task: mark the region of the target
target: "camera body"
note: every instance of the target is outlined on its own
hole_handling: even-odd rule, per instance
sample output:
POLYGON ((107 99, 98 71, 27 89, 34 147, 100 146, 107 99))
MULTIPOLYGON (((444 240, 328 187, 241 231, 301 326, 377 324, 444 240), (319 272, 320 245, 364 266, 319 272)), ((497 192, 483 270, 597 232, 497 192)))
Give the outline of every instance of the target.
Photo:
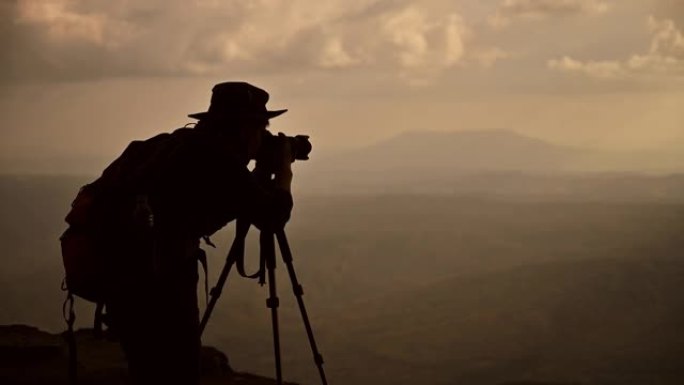
POLYGON ((291 147, 294 158, 293 160, 309 160, 309 155, 312 149, 312 146, 307 135, 286 136, 282 135, 274 135, 267 130, 263 138, 258 159, 265 159, 270 158, 270 154, 274 154, 277 150, 278 147, 284 145, 283 141, 288 141, 291 147))

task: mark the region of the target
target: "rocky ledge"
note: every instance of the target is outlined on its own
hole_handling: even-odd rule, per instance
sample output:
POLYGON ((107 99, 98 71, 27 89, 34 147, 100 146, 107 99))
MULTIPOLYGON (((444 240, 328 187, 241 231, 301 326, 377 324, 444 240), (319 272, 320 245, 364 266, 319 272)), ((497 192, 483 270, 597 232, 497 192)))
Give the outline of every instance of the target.
MULTIPOLYGON (((0 325, 0 384, 42 385, 47 384, 68 384, 67 368, 68 356, 68 349, 63 335, 47 333, 34 327, 23 325, 0 325)), ((92 330, 84 329, 76 332, 78 355, 78 385, 94 384, 109 385, 128 385, 126 363, 118 343, 101 338, 96 338, 92 330)), ((246 373, 235 372, 230 366, 226 355, 213 347, 202 347, 202 384, 216 384, 267 385, 276 384, 274 380, 246 373)))

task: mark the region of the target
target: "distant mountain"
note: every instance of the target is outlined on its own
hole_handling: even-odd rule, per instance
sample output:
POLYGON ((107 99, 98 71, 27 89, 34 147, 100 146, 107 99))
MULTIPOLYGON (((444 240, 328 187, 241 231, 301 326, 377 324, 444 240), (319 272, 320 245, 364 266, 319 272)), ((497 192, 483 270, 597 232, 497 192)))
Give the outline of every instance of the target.
POLYGON ((382 142, 349 152, 334 160, 335 167, 341 170, 350 170, 376 172, 389 171, 444 170, 469 172, 478 171, 549 171, 570 168, 573 160, 581 151, 573 148, 556 145, 509 131, 501 130, 489 130, 485 131, 466 131, 452 132, 420 131, 406 132, 382 142))
POLYGON ((493 192, 504 193, 510 192, 541 195, 548 193, 572 195, 574 190, 587 191, 597 188, 606 190, 605 183, 616 185, 612 190, 621 191, 622 187, 633 185, 651 186, 655 190, 680 190, 681 181, 659 180, 635 174, 643 172, 664 174, 678 169, 676 160, 672 154, 632 153, 614 153, 563 146, 504 130, 487 130, 489 131, 427 132, 407 132, 373 145, 329 156, 314 157, 310 163, 296 167, 297 188, 318 192, 439 192, 477 194, 493 192))
POLYGON ((520 171, 535 173, 546 173, 568 169, 577 155, 578 150, 555 145, 507 131, 506 130, 448 132, 422 131, 407 132, 376 144, 330 156, 323 156, 302 167, 302 173, 298 172, 298 181, 303 180, 304 188, 316 190, 320 188, 335 191, 362 191, 384 189, 424 188, 432 190, 444 187, 444 181, 459 176, 485 172, 520 171))

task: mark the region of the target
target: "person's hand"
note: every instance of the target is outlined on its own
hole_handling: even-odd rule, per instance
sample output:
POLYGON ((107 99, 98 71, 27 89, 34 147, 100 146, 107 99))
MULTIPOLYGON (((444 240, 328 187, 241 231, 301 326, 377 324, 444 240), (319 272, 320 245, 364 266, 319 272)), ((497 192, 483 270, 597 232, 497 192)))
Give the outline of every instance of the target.
POLYGON ((278 137, 271 137, 273 145, 269 152, 263 152, 257 160, 255 168, 253 172, 254 176, 262 183, 269 183, 272 179, 274 186, 289 191, 292 178, 291 164, 294 162, 294 151, 290 140, 282 133, 278 133, 278 137))
POLYGON ((292 173, 291 166, 295 159, 294 151, 290 140, 284 134, 279 132, 274 151, 274 169, 273 171, 275 175, 274 180, 275 186, 289 192, 293 175, 292 173))
POLYGON ((258 169, 270 171, 272 173, 281 168, 286 167, 295 160, 295 156, 291 141, 282 132, 275 136, 267 132, 267 138, 263 140, 269 144, 267 145, 262 144, 261 150, 256 159, 256 166, 258 169))
POLYGON ((278 168, 284 168, 282 167, 290 168, 291 163, 293 163, 295 159, 294 149, 292 148, 292 144, 286 135, 279 131, 277 138, 273 156, 274 156, 274 171, 277 171, 278 168))

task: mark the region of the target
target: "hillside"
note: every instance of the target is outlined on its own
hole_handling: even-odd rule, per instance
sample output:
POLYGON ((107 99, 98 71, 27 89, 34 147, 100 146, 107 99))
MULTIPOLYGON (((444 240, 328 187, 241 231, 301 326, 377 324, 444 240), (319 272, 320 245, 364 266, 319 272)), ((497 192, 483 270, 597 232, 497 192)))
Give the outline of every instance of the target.
MULTIPOLYGON (((355 367, 351 379, 370 381, 375 384, 408 383, 454 384, 494 384, 507 381, 557 381, 581 384, 680 384, 684 377, 684 335, 680 332, 684 319, 684 297, 680 294, 684 280, 684 262, 680 257, 647 261, 639 259, 610 259, 525 266, 501 272, 454 278, 359 303, 342 314, 334 322, 346 325, 346 333, 364 338, 348 342, 346 349, 371 358, 365 361, 363 367, 355 367)), ((360 363, 349 356, 339 356, 349 365, 360 363)))
MULTIPOLYGON (((295 209, 287 230, 300 282, 304 285, 306 302, 331 383, 495 384, 534 381, 538 383, 600 385, 680 384, 681 372, 668 366, 682 357, 680 331, 671 325, 681 324, 681 252, 684 248, 684 205, 650 200, 563 200, 439 194, 317 195, 295 195, 295 209), (625 381, 615 380, 624 371, 625 381)), ((0 179, 0 243, 5 251, 0 259, 0 324, 31 324, 53 333, 64 329, 60 306, 64 295, 59 289, 63 273, 57 240, 64 227, 63 217, 83 178, 59 177, 4 177, 0 179)), ((232 368, 272 377, 273 361, 270 318, 264 303, 266 289, 232 274, 202 341, 229 354, 232 368)), ((284 376, 294 381, 314 385, 318 380, 284 267, 278 265, 284 376)), ((209 249, 210 284, 216 281, 232 237, 232 225, 213 238, 219 249, 209 249)), ((79 327, 90 326, 92 310, 77 300, 79 327)), ((249 271, 256 267, 256 245, 252 242, 247 247, 249 271)), ((257 231, 250 232, 251 241, 256 241, 257 231)))

